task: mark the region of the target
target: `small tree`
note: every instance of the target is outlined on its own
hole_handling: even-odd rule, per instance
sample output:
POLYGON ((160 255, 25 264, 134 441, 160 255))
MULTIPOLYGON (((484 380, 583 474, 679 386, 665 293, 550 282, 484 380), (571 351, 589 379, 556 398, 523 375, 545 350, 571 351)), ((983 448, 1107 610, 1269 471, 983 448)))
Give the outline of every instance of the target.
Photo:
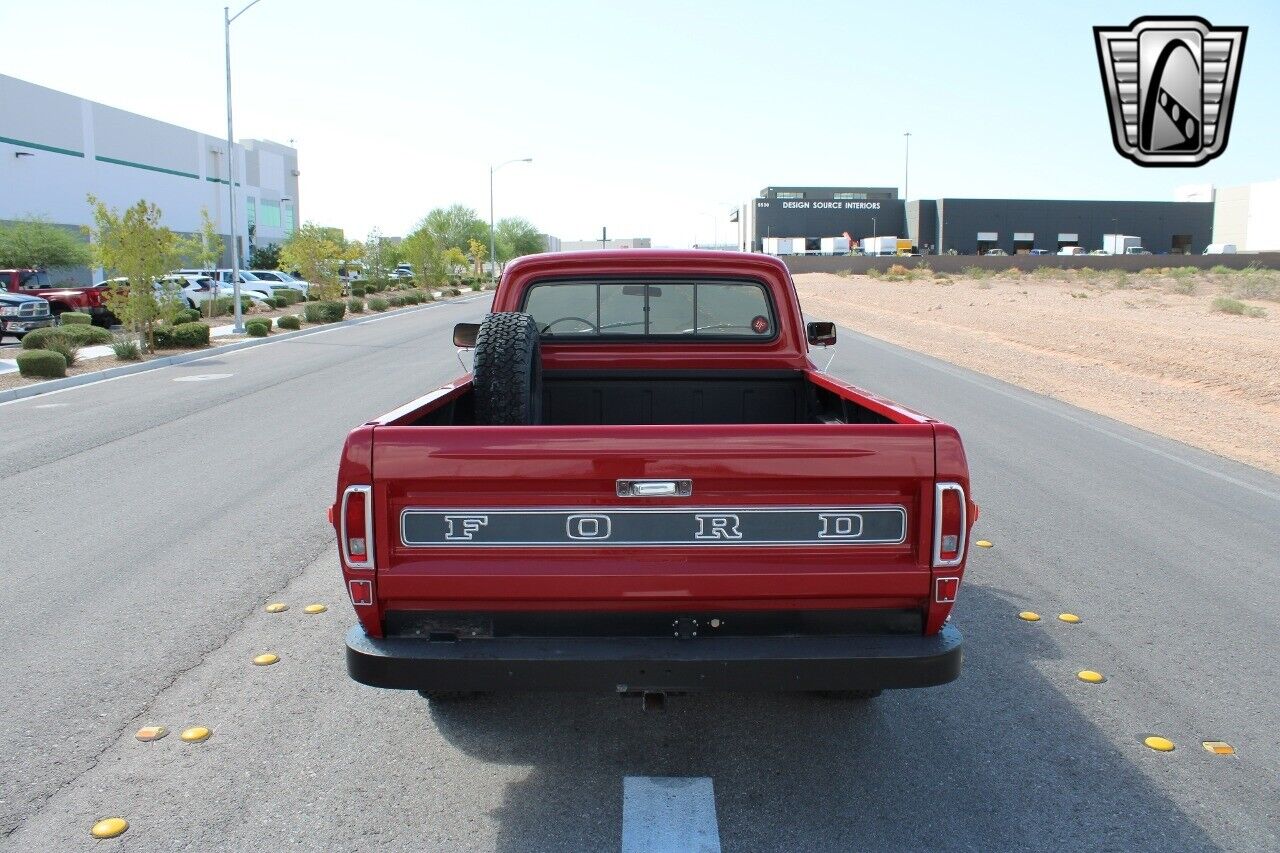
POLYGON ((495 239, 498 258, 503 264, 520 256, 542 252, 545 248, 545 241, 535 226, 526 220, 516 217, 510 217, 498 221, 495 228, 495 239))
POLYGON ((281 248, 278 244, 270 243, 265 246, 254 246, 251 252, 249 263, 251 269, 273 270, 279 269, 281 248))
POLYGON ((0 226, 0 267, 45 269, 63 267, 86 266, 90 261, 91 255, 89 247, 73 233, 37 218, 27 218, 6 226, 0 226))
MULTIPOLYGON (((203 270, 217 268, 224 249, 224 242, 209 216, 207 208, 201 208, 201 226, 198 233, 180 241, 179 252, 195 268, 203 270)), ((209 317, 213 317, 214 299, 209 299, 204 305, 209 317)))
POLYGON ((154 348, 154 324, 176 310, 176 287, 171 286, 157 298, 155 283, 178 263, 179 241, 172 231, 161 225, 161 210, 155 205, 142 199, 122 213, 108 207, 94 196, 88 195, 94 222, 90 228, 92 256, 98 265, 127 279, 124 285, 113 284, 109 289, 107 299, 108 309, 139 337, 140 342, 148 351, 154 348))
POLYGON ((469 239, 469 254, 473 265, 475 278, 481 278, 483 270, 483 265, 488 253, 488 247, 483 243, 475 239, 469 239))
POLYGON ((439 276, 438 280, 441 284, 447 280, 448 276, 452 274, 459 268, 465 269, 468 264, 468 256, 456 247, 449 247, 442 255, 442 259, 443 273, 439 276))
POLYGON ((341 297, 341 284, 338 271, 345 258, 345 248, 333 239, 333 229, 322 228, 308 221, 293 233, 280 249, 280 262, 286 268, 299 271, 303 279, 311 283, 311 294, 321 299, 331 300, 341 297))

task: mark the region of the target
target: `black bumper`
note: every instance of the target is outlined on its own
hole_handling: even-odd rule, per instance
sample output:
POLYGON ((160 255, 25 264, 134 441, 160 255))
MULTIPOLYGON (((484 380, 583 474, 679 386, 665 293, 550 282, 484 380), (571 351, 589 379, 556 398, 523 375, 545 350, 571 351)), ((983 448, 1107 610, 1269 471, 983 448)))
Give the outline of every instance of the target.
POLYGON ((599 638, 512 638, 435 641, 422 638, 370 639, 357 624, 347 635, 347 667, 355 681, 375 687, 440 691, 588 691, 592 692, 683 691, 806 691, 925 687, 948 683, 959 676, 963 642, 959 631, 948 624, 937 636, 902 635, 703 638, 690 640, 643 637, 599 638))

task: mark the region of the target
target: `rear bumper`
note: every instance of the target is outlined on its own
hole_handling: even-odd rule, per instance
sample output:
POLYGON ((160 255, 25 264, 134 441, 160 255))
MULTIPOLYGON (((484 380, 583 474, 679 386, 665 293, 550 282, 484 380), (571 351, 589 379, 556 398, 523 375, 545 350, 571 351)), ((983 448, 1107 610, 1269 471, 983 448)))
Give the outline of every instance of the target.
POLYGON ((358 682, 375 687, 443 691, 579 691, 602 692, 668 691, 803 691, 925 687, 948 683, 959 676, 963 643, 958 629, 947 624, 937 636, 904 635, 710 638, 688 640, 644 637, 598 638, 511 638, 439 641, 416 638, 372 639, 357 625, 347 635, 347 663, 349 675, 358 682))

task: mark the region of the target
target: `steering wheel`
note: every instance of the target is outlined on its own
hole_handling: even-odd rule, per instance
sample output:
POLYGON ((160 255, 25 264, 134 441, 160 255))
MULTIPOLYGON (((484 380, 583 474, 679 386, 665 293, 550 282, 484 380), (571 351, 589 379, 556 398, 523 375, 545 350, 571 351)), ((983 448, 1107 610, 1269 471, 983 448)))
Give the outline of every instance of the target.
POLYGON ((600 329, 592 322, 585 318, 574 316, 565 316, 557 319, 543 326, 539 332, 546 333, 555 325, 565 321, 578 321, 588 326, 592 332, 598 334, 600 329))

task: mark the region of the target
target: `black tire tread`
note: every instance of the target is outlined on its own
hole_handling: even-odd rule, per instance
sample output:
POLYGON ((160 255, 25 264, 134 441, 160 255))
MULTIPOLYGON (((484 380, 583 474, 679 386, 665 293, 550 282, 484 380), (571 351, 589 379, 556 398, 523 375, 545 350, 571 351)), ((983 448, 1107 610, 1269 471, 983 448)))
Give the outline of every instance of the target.
POLYGON ((473 370, 476 422, 483 425, 529 425, 535 423, 541 403, 534 397, 541 393, 539 338, 536 322, 530 315, 518 312, 503 312, 486 315, 477 334, 473 370))

